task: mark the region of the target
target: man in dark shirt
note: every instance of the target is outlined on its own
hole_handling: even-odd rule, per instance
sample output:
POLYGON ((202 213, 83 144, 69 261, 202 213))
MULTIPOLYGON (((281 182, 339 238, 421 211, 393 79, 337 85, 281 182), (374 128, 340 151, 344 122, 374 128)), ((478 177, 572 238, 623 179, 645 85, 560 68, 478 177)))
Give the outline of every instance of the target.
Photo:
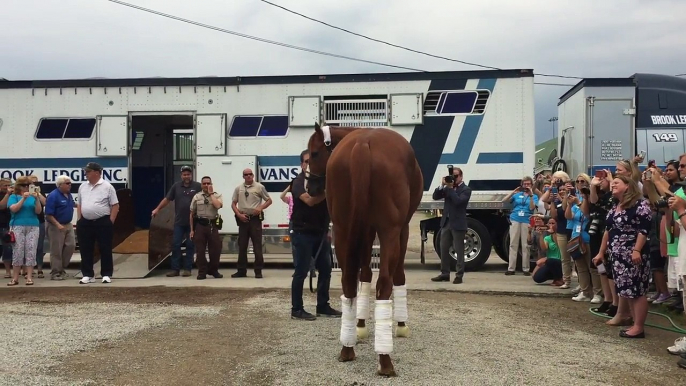
MULTIPOLYGON (((0 182, 0 242, 8 231, 11 218, 11 214, 7 204, 11 192, 10 188, 11 182, 9 179, 2 179, 0 182)), ((6 271, 5 278, 11 278, 11 274, 12 248, 11 244, 5 244, 3 243, 1 251, 2 260, 6 271)))
POLYGON ((329 292, 332 268, 329 226, 330 220, 325 195, 318 197, 311 197, 305 190, 304 184, 305 180, 304 172, 301 172, 292 183, 293 209, 291 219, 292 225, 291 232, 291 241, 295 262, 295 274, 293 275, 291 292, 292 296, 292 303, 291 318, 305 320, 316 320, 315 316, 304 310, 303 303, 303 285, 308 273, 312 256, 315 256, 315 266, 319 273, 317 283, 317 301, 316 312, 317 316, 340 317, 342 312, 333 309, 329 303, 329 292))
POLYGON ((179 276, 181 253, 181 245, 185 237, 186 247, 186 254, 183 264, 183 270, 180 275, 186 277, 191 275, 192 266, 195 249, 195 245, 189 236, 190 232, 190 206, 193 197, 202 190, 201 184, 196 181, 192 181, 192 168, 184 165, 181 169, 181 177, 182 181, 175 183, 170 189, 166 196, 152 212, 152 217, 155 217, 159 211, 168 205, 170 201, 175 201, 175 217, 171 263, 172 271, 167 274, 168 277, 179 276))

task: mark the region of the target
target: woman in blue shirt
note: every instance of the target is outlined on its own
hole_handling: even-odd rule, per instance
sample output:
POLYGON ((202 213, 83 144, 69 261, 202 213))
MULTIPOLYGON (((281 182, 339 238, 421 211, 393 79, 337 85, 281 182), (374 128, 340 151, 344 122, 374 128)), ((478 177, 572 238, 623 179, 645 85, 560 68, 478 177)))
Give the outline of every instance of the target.
POLYGON ((532 192, 533 179, 527 176, 522 179, 521 186, 516 189, 505 197, 502 202, 510 202, 513 206, 510 216, 511 223, 509 233, 510 237, 509 260, 508 269, 504 275, 514 275, 515 273, 519 247, 522 246, 522 270, 525 276, 530 276, 529 268, 530 262, 529 251, 527 247, 528 230, 530 219, 538 203, 539 197, 532 192))
MULTIPOLYGON (((588 232, 588 227, 590 223, 590 218, 583 212, 589 212, 582 210, 581 205, 588 205, 588 197, 578 197, 574 195, 568 195, 568 204, 565 213, 568 223, 568 228, 572 230, 570 240, 580 237, 583 251, 574 261, 577 270, 579 283, 581 291, 572 300, 580 302, 583 301, 592 301, 594 304, 599 303, 603 300, 599 295, 601 291, 600 280, 597 271, 592 276, 591 269, 590 236, 588 232)), ((578 190, 577 194, 585 194, 578 190)))
POLYGON ((11 214, 10 229, 15 233, 15 242, 13 246, 12 264, 13 266, 13 277, 8 286, 13 286, 18 285, 19 276, 21 267, 25 265, 27 272, 26 281, 26 285, 33 285, 32 276, 33 268, 36 264, 36 255, 39 236, 40 235, 38 214, 43 210, 40 202, 36 197, 37 193, 29 193, 29 181, 28 177, 19 177, 16 181, 14 192, 8 200, 8 204, 11 214))

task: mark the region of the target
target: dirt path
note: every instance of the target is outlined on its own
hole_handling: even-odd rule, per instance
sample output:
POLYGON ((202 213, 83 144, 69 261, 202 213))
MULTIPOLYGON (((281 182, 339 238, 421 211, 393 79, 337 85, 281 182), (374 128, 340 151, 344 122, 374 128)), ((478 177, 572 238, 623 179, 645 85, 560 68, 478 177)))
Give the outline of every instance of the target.
MULTIPOLYGON (((399 377, 391 380, 375 377, 373 321, 369 323, 372 336, 356 346, 357 360, 350 363, 337 363, 339 319, 321 319, 311 322, 289 320, 290 296, 288 291, 233 290, 200 288, 155 288, 90 288, 41 288, 0 291, 5 310, 28 304, 38 318, 43 307, 117 307, 135 303, 137 307, 157 307, 155 312, 175 314, 173 318, 110 340, 94 341, 86 350, 62 354, 59 365, 36 369, 71 384, 82 382, 111 385, 306 385, 315 384, 348 385, 536 384, 557 385, 682 385, 686 371, 676 368, 675 359, 664 350, 678 335, 650 328, 646 340, 625 340, 618 337, 618 329, 608 327, 587 312, 588 306, 564 300, 426 292, 410 292, 409 303, 411 338, 395 341, 393 358, 399 377), (219 312, 198 317, 188 310, 202 306, 216 308, 219 312)), ((314 311, 314 296, 305 292, 306 309, 314 311)), ((332 293, 332 304, 338 306, 340 293, 332 293)), ((26 324, 34 323, 33 316, 26 314, 26 324)), ((100 322, 96 327, 106 329, 109 324, 100 322)))

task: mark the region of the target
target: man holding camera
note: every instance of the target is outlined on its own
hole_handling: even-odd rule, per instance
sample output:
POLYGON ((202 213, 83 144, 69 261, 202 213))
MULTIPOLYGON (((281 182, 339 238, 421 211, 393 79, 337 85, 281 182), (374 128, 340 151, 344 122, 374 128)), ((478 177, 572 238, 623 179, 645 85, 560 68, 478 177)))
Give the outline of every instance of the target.
POLYGON ((440 245, 441 267, 441 274, 431 279, 436 282, 450 281, 450 262, 452 258, 450 254, 450 247, 452 246, 457 257, 456 272, 456 276, 453 282, 455 284, 461 284, 463 281, 464 270, 465 266, 464 261, 464 241, 467 229, 466 211, 471 195, 471 189, 463 183, 463 171, 459 168, 454 168, 449 164, 449 175, 443 178, 441 186, 436 189, 433 194, 433 200, 444 199, 444 206, 441 221, 440 245))

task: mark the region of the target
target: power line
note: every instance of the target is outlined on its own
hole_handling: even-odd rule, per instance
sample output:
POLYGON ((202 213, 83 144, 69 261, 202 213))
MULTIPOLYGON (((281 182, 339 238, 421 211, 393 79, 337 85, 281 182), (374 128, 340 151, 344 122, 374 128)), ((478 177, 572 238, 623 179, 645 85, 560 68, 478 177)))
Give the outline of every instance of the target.
POLYGON ((350 60, 383 66, 421 72, 426 72, 428 71, 413 68, 389 64, 346 56, 307 48, 279 42, 257 37, 213 26, 187 19, 168 14, 117 0, 107 0, 107 1, 142 11, 176 20, 225 33, 270 44, 318 54, 350 60))
MULTIPOLYGON (((274 41, 245 34, 209 25, 191 20, 153 10, 118 0, 107 0, 107 1, 142 11, 202 27, 234 35, 245 38, 276 45, 317 54, 335 57, 355 61, 408 70, 422 72, 429 72, 425 70, 406 67, 402 66, 379 62, 362 59, 331 53, 274 41)), ((534 82, 534 84, 556 86, 562 86, 571 87, 575 85, 556 83, 534 82)))
MULTIPOLYGON (((339 27, 308 16, 290 9, 266 0, 258 0, 262 2, 281 9, 285 11, 307 19, 320 24, 369 40, 419 54, 431 57, 450 61, 473 66, 496 70, 502 70, 500 68, 474 63, 446 57, 425 52, 402 46, 385 41, 374 38, 339 27)), ((550 74, 534 73, 534 75, 572 79, 584 79, 581 77, 560 75, 554 74, 550 74)))
POLYGON ((534 82, 534 84, 542 85, 555 86, 561 86, 572 87, 576 85, 571 84, 556 83, 538 82, 534 82))

